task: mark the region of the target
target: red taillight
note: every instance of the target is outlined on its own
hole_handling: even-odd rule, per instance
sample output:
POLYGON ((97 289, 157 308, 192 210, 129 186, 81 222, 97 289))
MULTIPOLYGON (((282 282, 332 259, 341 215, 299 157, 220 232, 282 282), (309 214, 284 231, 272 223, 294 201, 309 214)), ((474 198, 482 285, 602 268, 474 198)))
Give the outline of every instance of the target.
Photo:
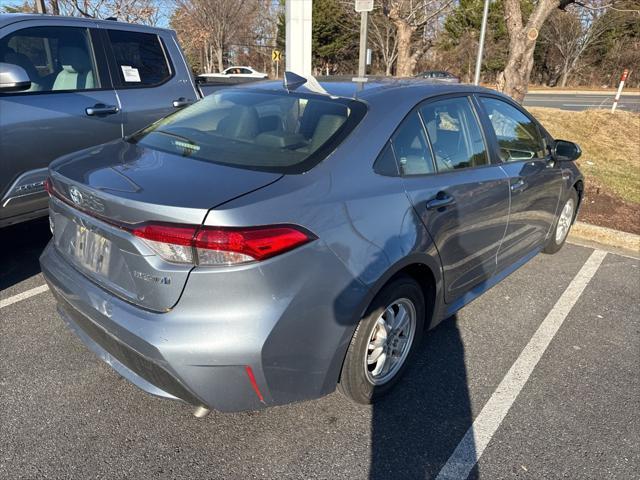
POLYGON ((132 232, 134 235, 144 239, 156 242, 167 243, 185 246, 193 246, 193 242, 197 227, 155 224, 150 224, 134 229, 132 232))
POLYGON ((291 250, 314 239, 312 235, 297 227, 286 225, 241 228, 231 227, 200 227, 176 225, 148 224, 132 230, 133 234, 143 239, 159 255, 166 260, 179 263, 196 263, 209 266, 231 265, 263 260, 291 250))
POLYGON ((229 229, 205 227, 198 232, 195 241, 195 248, 200 249, 240 254, 255 260, 262 260, 286 252, 311 240, 310 236, 301 230, 288 226, 274 226, 272 227, 262 227, 246 229, 229 229))

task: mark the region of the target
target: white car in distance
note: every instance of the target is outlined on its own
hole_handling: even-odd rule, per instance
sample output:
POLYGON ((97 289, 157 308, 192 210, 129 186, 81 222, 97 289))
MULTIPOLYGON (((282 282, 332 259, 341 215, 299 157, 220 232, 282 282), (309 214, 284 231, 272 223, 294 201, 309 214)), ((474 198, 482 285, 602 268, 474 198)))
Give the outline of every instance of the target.
POLYGON ((215 78, 255 78, 264 79, 269 77, 266 73, 259 72, 251 67, 245 66, 231 66, 224 70, 220 73, 205 73, 198 76, 204 79, 215 78))

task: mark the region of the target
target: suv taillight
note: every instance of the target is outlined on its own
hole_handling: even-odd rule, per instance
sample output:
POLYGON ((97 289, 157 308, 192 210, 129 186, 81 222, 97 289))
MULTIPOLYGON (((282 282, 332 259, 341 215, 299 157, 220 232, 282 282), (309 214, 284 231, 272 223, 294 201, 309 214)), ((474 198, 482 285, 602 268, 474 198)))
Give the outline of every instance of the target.
POLYGON ((149 224, 132 229, 132 233, 140 238, 162 258, 173 263, 190 263, 207 266, 215 266, 234 265, 263 260, 284 253, 315 239, 313 235, 302 228, 290 225, 280 225, 242 228, 236 227, 203 227, 161 224, 149 224))

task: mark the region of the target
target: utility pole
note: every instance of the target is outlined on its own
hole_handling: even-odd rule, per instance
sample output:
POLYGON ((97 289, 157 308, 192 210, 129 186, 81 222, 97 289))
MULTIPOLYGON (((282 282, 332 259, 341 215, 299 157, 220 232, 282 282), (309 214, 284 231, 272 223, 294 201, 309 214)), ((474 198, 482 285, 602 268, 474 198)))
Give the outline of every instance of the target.
POLYGON ((484 6, 479 43, 476 64, 475 71, 474 84, 479 86, 482 61, 485 38, 488 15, 489 5, 491 0, 484 0, 484 6))
POLYGON ((356 79, 361 82, 366 81, 367 48, 368 24, 368 12, 373 10, 374 3, 373 0, 355 0, 355 11, 361 13, 360 30, 359 59, 358 68, 358 75, 356 79))
POLYGON ((37 12, 41 14, 46 14, 46 11, 45 0, 36 0, 36 2, 37 12))

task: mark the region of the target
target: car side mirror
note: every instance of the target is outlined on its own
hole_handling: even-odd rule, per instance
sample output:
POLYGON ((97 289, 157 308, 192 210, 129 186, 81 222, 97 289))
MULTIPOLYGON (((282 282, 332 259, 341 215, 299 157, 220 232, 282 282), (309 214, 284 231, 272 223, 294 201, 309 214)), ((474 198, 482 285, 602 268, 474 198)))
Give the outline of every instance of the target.
POLYGON ((20 66, 8 63, 0 63, 0 92, 14 92, 28 90, 31 86, 31 81, 26 71, 20 66))
POLYGON ((576 143, 568 141, 562 140, 555 140, 552 153, 555 160, 558 161, 575 161, 581 156, 582 152, 580 148, 576 143))

